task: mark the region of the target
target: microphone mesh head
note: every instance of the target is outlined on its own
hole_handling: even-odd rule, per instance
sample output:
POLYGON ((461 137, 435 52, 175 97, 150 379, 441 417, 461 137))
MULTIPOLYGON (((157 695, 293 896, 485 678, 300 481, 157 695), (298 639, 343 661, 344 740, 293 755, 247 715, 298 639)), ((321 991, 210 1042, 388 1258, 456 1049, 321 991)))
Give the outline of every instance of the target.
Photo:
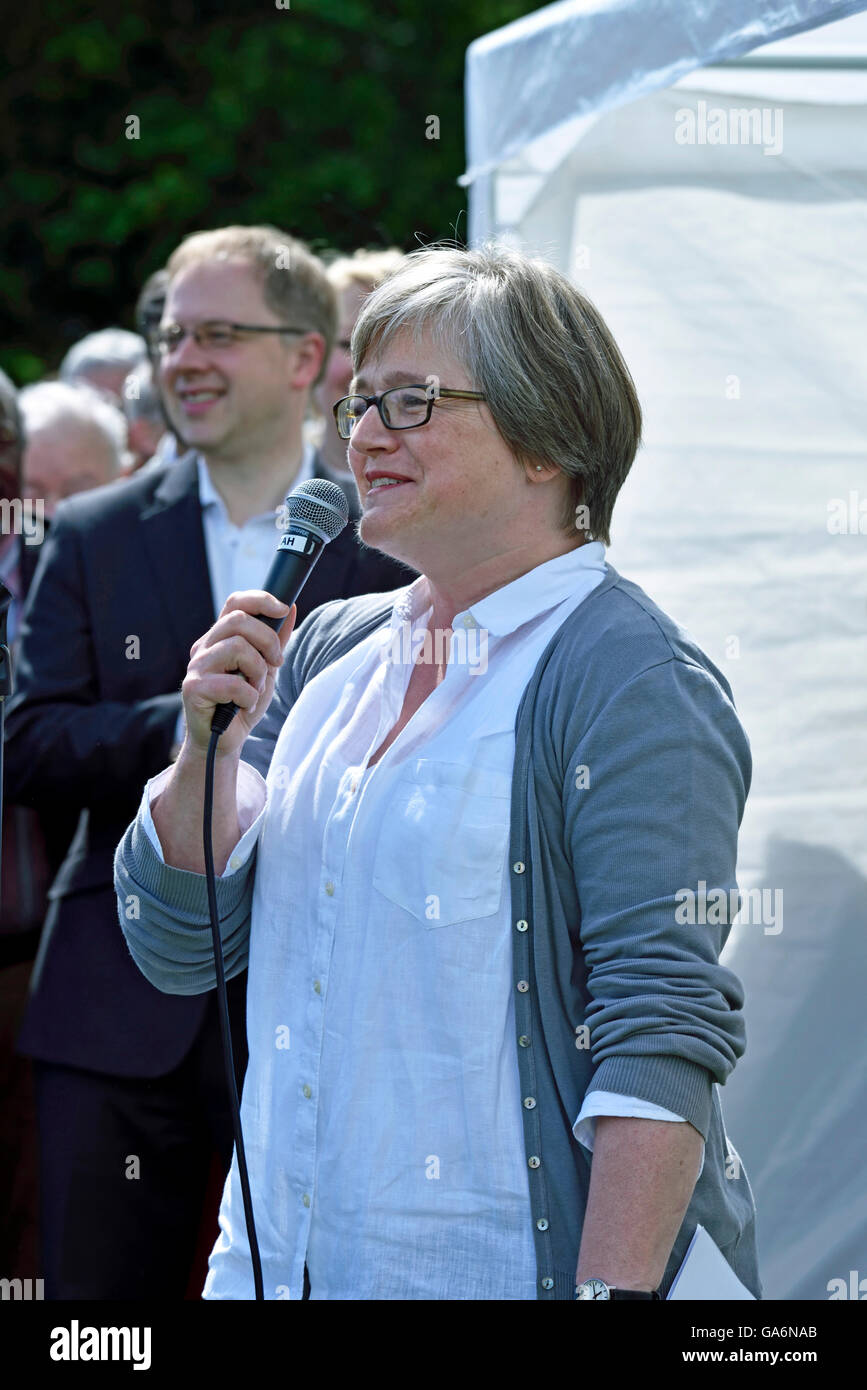
POLYGON ((302 483, 287 496, 285 503, 287 524, 300 523, 315 531, 328 542, 336 538, 348 523, 349 515, 348 503, 343 489, 335 483, 316 477, 302 483))

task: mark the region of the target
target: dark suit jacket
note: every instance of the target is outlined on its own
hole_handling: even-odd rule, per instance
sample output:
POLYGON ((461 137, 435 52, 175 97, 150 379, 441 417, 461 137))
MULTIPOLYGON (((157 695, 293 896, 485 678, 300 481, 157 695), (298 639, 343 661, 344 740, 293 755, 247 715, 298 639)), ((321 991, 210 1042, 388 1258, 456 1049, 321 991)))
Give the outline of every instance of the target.
MULTIPOLYGON (((123 941, 113 883, 113 854, 139 803, 145 781, 168 765, 191 644, 215 622, 194 455, 61 502, 46 538, 23 618, 15 694, 7 708, 6 797, 29 806, 80 813, 75 837, 49 893, 50 905, 33 977, 32 994, 19 1039, 18 1050, 43 1060, 119 1076, 156 1077, 174 1068, 186 1055, 202 1022, 208 996, 173 997, 154 990, 134 964, 123 941)), ((325 548, 298 600, 297 625, 315 608, 330 599, 398 589, 415 579, 415 571, 358 542, 352 522, 325 548)), ((358 498, 351 484, 346 487, 351 514, 358 515, 358 498)), ((316 476, 329 477, 317 456, 316 476)))
MULTIPOLYGON (((0 969, 33 959, 36 953, 42 925, 46 914, 48 889, 65 856, 76 829, 78 816, 39 813, 28 807, 9 802, 4 775, 4 795, 2 817, 2 884, 0 888, 0 969)), ((17 537, 18 561, 16 596, 20 603, 24 603, 34 576, 40 548, 26 544, 23 537, 17 537)), ((12 691, 16 688, 19 641, 17 636, 11 647, 12 691)))

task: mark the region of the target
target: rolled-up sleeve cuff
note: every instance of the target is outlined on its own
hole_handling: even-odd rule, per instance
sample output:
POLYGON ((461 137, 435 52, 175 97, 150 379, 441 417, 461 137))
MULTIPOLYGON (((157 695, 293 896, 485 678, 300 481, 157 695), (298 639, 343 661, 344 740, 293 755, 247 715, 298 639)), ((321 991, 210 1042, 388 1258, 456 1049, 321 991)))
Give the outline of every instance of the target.
POLYGON ((707 1068, 680 1055, 649 1053, 641 1054, 613 1054, 600 1061, 587 1088, 586 1096, 597 1090, 614 1092, 639 1098, 655 1105, 665 1101, 665 1107, 693 1125, 706 1141, 709 1133, 712 1109, 712 1077, 707 1068))
MULTIPOLYGON (((595 1118, 601 1115, 660 1120, 670 1122, 684 1122, 685 1117, 655 1104, 636 1097, 597 1089, 587 1093, 572 1131, 576 1141, 589 1151, 593 1151, 595 1139, 595 1118)), ((703 1170, 705 1158, 704 1144, 698 1177, 703 1170)))
MULTIPOLYGON (((246 864, 257 842, 267 801, 266 783, 257 770, 243 761, 239 763, 238 786, 237 790, 239 825, 243 833, 230 855, 221 879, 229 878, 246 864)), ((152 817, 151 806, 164 788, 173 768, 169 766, 146 783, 139 809, 141 826, 161 862, 165 863, 163 851, 152 817)))

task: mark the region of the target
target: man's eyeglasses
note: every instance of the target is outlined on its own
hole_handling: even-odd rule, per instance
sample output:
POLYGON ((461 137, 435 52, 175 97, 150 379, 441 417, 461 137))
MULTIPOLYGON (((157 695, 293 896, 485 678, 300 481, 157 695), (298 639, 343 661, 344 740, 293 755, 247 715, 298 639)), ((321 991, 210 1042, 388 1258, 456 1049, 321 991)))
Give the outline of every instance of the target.
POLYGON ((216 350, 227 349, 235 345, 244 334, 253 333, 303 334, 312 330, 287 326, 253 325, 219 321, 208 321, 186 328, 179 324, 173 323, 156 327, 149 336, 151 344, 161 356, 166 356, 176 350, 189 333, 202 350, 216 350))
POLYGON ((438 387, 435 391, 425 385, 409 385, 392 388, 378 395, 366 396, 357 394, 344 397, 333 406, 333 413, 339 436, 346 440, 350 439, 353 430, 370 407, 375 405, 386 428, 396 430, 415 428, 428 423, 437 398, 456 398, 485 401, 484 393, 438 387))

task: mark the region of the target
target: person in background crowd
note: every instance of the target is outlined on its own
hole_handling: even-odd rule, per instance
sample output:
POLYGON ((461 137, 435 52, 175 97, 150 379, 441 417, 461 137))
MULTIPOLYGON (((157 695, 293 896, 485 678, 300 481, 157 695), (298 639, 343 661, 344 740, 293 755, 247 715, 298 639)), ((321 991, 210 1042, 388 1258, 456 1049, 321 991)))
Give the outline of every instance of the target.
MULTIPOLYGON (((173 462, 58 504, 25 612, 18 688, 8 713, 7 770, 10 792, 28 804, 73 806, 80 814, 77 835, 57 880, 18 1046, 34 1060, 40 1140, 42 1257, 48 1299, 182 1299, 189 1285, 200 1291, 233 1142, 214 999, 170 999, 143 979, 123 942, 112 883, 114 849, 137 804, 142 784, 173 757, 185 735, 181 684, 192 644, 234 592, 264 581, 279 539, 278 511, 290 489, 327 471, 301 434, 311 390, 320 378, 336 331, 336 299, 323 267, 301 242, 272 227, 230 227, 189 236, 168 261, 169 285, 157 342, 161 388, 173 428, 189 449, 173 462), (201 1222, 207 1236, 192 1280, 201 1222)), ((415 574, 409 567, 361 544, 352 524, 325 548, 297 603, 297 621, 328 600, 393 589, 415 574)), ((238 1085, 246 1068, 245 974, 229 987, 238 1085)), ((348 493, 351 517, 359 514, 355 484, 348 493)))
POLYGON ((156 467, 174 460, 184 453, 186 446, 173 430, 165 409, 159 379, 160 354, 155 341, 155 334, 159 327, 165 302, 170 275, 167 269, 163 268, 149 275, 140 293, 135 310, 136 327, 146 343, 148 359, 152 369, 154 387, 157 393, 163 424, 163 432, 151 458, 145 466, 156 467))
MULTIPOLYGON (((50 816, 40 818, 29 808, 11 803, 4 786, 2 821, 2 866, 0 873, 0 1115, 0 1268, 6 1278, 37 1278, 37 1151, 31 1063, 14 1053, 14 1040, 25 1007, 32 965, 47 904, 48 886, 74 827, 50 816), (55 834, 56 844, 46 840, 45 826, 55 834)), ((11 655, 13 691, 22 607, 36 567, 41 536, 22 506, 21 460, 23 445, 23 427, 13 382, 0 370, 0 506, 3 510, 0 537, 0 579, 11 597, 7 613, 6 641, 11 655)))
POLYGON ((19 404, 23 419, 26 443, 23 464, 23 496, 42 503, 46 520, 50 522, 61 499, 113 481, 120 476, 127 447, 127 428, 122 412, 92 388, 69 385, 63 382, 47 381, 23 389, 19 394, 19 404))
POLYGON ((154 336, 160 324, 171 275, 166 268, 161 268, 150 275, 143 286, 135 307, 135 321, 138 332, 144 341, 148 357, 155 368, 158 364, 159 352, 154 340, 154 336))
POLYGON ((313 400, 322 422, 316 422, 314 437, 323 463, 333 476, 351 480, 352 476, 348 466, 346 441, 338 435, 332 412, 333 403, 348 393, 352 372, 350 349, 351 334, 365 297, 403 263, 403 255, 396 247, 382 250, 357 249, 352 256, 339 258, 328 264, 327 275, 338 296, 338 328, 334 346, 328 360, 323 378, 313 393, 313 400))
POLYGON ((71 385, 85 384, 106 395, 120 408, 123 384, 130 371, 147 356, 146 341, 139 335, 117 327, 111 327, 87 335, 68 350, 60 365, 59 372, 60 380, 71 385))
POLYGON ((5 505, 0 536, 0 579, 13 596, 7 615, 7 640, 10 646, 14 643, 19 625, 23 598, 27 585, 21 571, 23 562, 33 561, 28 580, 35 568, 36 545, 24 546, 20 523, 17 532, 14 523, 15 506, 21 502, 21 463, 23 428, 15 387, 6 374, 0 370, 0 497, 5 505))
POLYGON ((131 461, 127 473, 134 473, 155 456, 166 430, 166 418, 159 391, 154 379, 153 368, 149 360, 138 364, 125 380, 122 395, 123 408, 128 430, 128 444, 131 461))

